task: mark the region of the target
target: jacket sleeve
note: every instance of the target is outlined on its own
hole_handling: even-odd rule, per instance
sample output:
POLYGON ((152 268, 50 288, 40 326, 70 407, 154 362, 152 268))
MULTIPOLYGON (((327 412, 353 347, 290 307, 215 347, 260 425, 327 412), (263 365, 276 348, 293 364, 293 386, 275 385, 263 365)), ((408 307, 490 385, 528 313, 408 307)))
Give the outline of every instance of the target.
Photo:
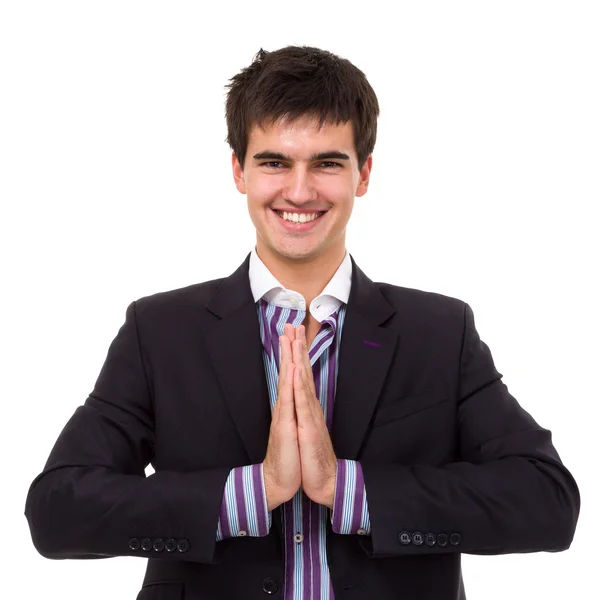
POLYGON ((568 549, 573 539, 580 508, 580 494, 575 480, 562 463, 552 443, 551 432, 539 426, 509 392, 494 364, 489 348, 480 338, 475 327, 473 310, 465 303, 463 337, 460 352, 460 374, 457 407, 457 427, 458 461, 439 466, 390 464, 361 461, 368 495, 372 532, 369 538, 359 538, 359 542, 369 557, 384 557, 411 554, 456 552, 485 555, 545 551, 556 552, 568 549))
POLYGON ((221 546, 216 539, 219 512, 226 482, 231 468, 187 472, 157 471, 146 478, 145 469, 153 459, 155 442, 153 400, 142 357, 136 322, 136 301, 127 306, 125 321, 112 342, 93 390, 83 405, 78 407, 58 437, 43 470, 33 481, 27 494, 25 512, 34 545, 42 556, 53 559, 125 556, 159 557, 163 560, 185 560, 211 564, 221 561, 221 546))

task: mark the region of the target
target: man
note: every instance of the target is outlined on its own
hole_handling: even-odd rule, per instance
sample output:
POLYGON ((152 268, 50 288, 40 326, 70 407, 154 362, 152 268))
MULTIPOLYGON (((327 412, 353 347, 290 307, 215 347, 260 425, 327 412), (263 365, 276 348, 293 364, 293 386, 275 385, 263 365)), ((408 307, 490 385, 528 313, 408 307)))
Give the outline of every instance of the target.
POLYGON ((256 245, 236 271, 228 277, 138 299, 127 307, 125 321, 112 343, 93 391, 63 429, 41 474, 32 482, 25 509, 35 547, 43 556, 54 559, 135 556, 150 558, 139 599, 259 599, 267 595, 288 599, 464 599, 460 555, 566 550, 572 542, 580 507, 578 487, 551 443, 551 432, 540 427, 508 391, 494 365, 488 346, 479 339, 470 305, 451 297, 370 281, 345 249, 345 233, 356 196, 362 197, 368 189, 379 109, 376 97, 364 74, 348 61, 313 47, 289 47, 273 52, 260 51, 251 65, 231 80, 226 110, 235 186, 247 199, 250 216, 257 232, 256 245), (156 473, 144 477, 149 462, 156 473))

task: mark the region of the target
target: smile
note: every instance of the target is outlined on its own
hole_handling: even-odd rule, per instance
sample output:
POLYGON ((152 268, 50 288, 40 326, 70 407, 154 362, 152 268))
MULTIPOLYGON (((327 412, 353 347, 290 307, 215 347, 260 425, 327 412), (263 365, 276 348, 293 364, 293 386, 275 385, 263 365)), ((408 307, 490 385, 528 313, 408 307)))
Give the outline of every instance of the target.
MULTIPOLYGON (((303 231, 307 231, 315 227, 320 222, 322 218, 328 211, 312 214, 309 220, 302 222, 300 220, 296 221, 291 221, 283 218, 283 212, 271 210, 276 216, 278 221, 286 230, 299 232, 303 231), (319 216, 314 217, 315 214, 319 216)), ((289 217, 291 213, 287 213, 289 217)))

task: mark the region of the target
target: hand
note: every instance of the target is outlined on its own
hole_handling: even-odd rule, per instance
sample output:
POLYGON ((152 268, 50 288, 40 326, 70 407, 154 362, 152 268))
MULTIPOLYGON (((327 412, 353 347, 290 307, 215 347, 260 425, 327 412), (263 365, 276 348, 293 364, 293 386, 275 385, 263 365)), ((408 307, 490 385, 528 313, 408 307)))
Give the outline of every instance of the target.
POLYGON ((293 384, 295 368, 292 355, 291 340, 286 334, 280 337, 281 359, 277 399, 273 411, 267 450, 263 464, 263 468, 267 505, 269 511, 292 498, 297 492, 301 484, 301 470, 298 440, 298 429, 295 413, 293 384))
POLYGON ((322 407, 316 393, 305 334, 305 327, 301 325, 295 329, 295 338, 292 345, 292 353, 294 368, 293 394, 297 421, 297 436, 300 453, 301 473, 301 482, 303 490, 310 499, 317 503, 333 508, 337 469, 337 460, 326 424, 322 407))

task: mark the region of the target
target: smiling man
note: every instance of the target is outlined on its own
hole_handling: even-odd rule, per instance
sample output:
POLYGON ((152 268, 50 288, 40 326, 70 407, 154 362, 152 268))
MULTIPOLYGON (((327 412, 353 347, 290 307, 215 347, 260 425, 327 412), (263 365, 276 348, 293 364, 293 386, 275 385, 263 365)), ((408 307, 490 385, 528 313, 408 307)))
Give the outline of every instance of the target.
POLYGON ((580 490, 552 444, 550 431, 540 426, 509 392, 475 326, 472 308, 460 299, 370 280, 348 252, 344 238, 355 200, 368 192, 379 110, 376 95, 362 72, 347 60, 316 48, 291 46, 272 52, 259 51, 251 65, 232 78, 225 106, 235 185, 246 197, 257 243, 231 275, 131 301, 91 394, 69 420, 28 492, 25 510, 35 547, 43 556, 54 559, 135 556, 149 559, 138 600, 256 600, 268 596, 290 600, 376 599, 465 600, 460 554, 483 555, 568 550, 579 516, 580 490), (144 476, 150 462, 156 473, 144 476))

